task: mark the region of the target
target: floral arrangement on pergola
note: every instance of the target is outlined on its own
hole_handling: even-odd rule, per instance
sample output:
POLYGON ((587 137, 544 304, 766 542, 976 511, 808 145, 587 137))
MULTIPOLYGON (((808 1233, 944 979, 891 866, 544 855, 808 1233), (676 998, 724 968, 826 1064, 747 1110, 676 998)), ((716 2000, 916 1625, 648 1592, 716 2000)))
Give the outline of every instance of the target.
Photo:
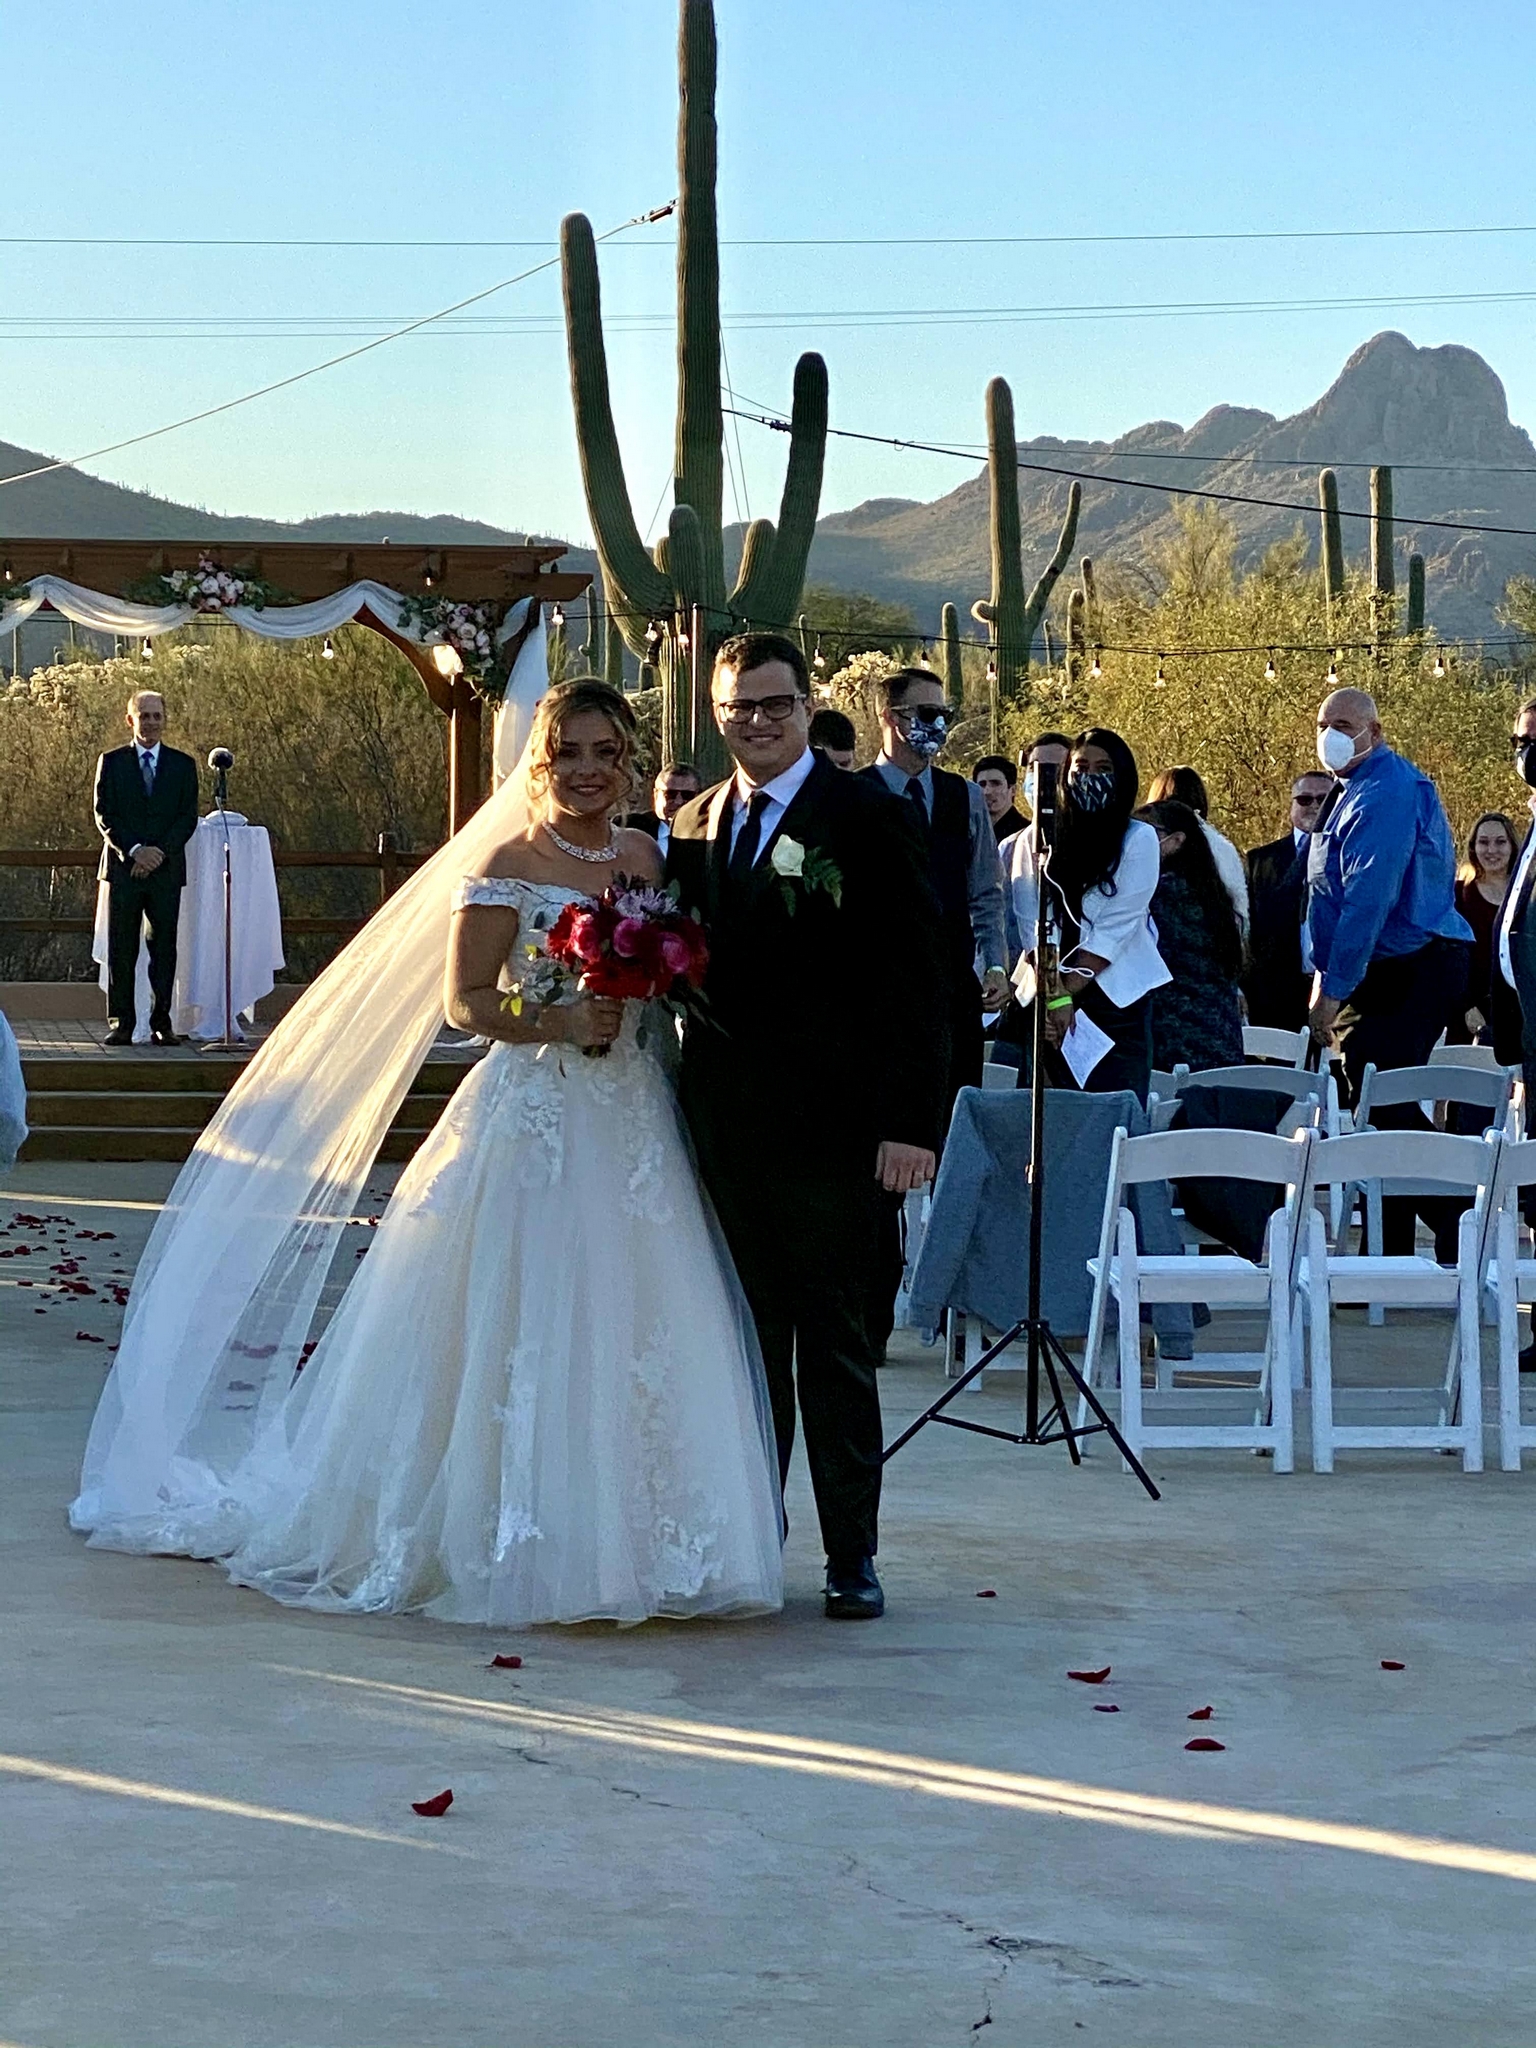
POLYGON ((400 648, 416 669, 434 703, 447 715, 450 827, 457 831, 482 800, 481 720, 484 703, 498 704, 519 652, 540 621, 541 608, 566 604, 588 589, 590 575, 554 569, 564 551, 559 545, 406 547, 380 542, 341 548, 325 542, 239 544, 161 543, 146 554, 144 542, 20 540, 0 543, 0 636, 47 607, 90 629, 139 638, 147 651, 156 636, 202 618, 220 618, 263 639, 291 641, 327 636, 348 622, 371 628, 400 648))

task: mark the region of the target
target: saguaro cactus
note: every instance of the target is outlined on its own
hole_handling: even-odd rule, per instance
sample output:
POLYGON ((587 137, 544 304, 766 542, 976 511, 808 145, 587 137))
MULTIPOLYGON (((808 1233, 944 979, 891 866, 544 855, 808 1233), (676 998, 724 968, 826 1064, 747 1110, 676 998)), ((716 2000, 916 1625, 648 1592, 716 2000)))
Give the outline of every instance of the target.
POLYGON ((1392 628, 1392 601, 1395 592, 1392 472, 1389 467, 1377 466, 1370 471, 1370 579, 1372 636, 1378 640, 1389 634, 1392 628))
POLYGON ((942 671, 950 704, 959 707, 964 701, 964 681, 958 613, 954 603, 944 603, 941 612, 942 671))
POLYGON ((1331 631, 1343 599, 1345 586, 1342 535, 1336 473, 1331 469, 1323 469, 1319 477, 1319 495, 1321 518, 1321 550, 1328 623, 1331 631))
POLYGON ((1075 539, 1081 504, 1081 486, 1076 480, 1071 483, 1067 511, 1054 553, 1029 595, 1025 596, 1022 564, 1016 439, 1012 394, 1005 378, 991 379, 986 391, 990 496, 991 596, 972 605, 973 617, 991 628, 1001 695, 1016 698, 1026 687, 1030 649, 1052 591, 1065 566, 1075 539))
POLYGON ((703 766, 718 743, 705 705, 690 702, 689 664, 677 648, 677 629, 688 630, 696 606, 707 652, 742 625, 784 627, 795 614, 815 525, 824 459, 828 376, 821 356, 807 352, 796 364, 787 467, 778 524, 759 518, 748 527, 735 588, 726 588, 722 527, 723 451, 716 171, 716 36, 712 0, 680 0, 677 246, 677 399, 673 509, 667 534, 649 555, 639 534, 622 468, 609 391, 594 236, 584 215, 567 215, 561 230, 562 273, 572 392, 586 499, 606 583, 630 647, 642 654, 648 621, 670 623, 664 663, 666 757, 692 750, 703 766))
POLYGON ((1408 634, 1421 634, 1425 627, 1425 589, 1426 581, 1425 560, 1422 554, 1414 553, 1409 557, 1405 627, 1408 634))
POLYGON ((1074 694, 1081 689, 1087 675, 1087 598, 1083 589, 1075 588, 1069 594, 1067 617, 1067 681, 1074 694))

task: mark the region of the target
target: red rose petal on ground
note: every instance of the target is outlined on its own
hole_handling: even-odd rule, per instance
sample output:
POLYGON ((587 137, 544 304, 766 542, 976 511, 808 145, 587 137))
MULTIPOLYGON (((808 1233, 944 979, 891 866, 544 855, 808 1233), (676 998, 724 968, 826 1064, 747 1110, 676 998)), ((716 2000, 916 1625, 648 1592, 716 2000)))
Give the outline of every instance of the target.
POLYGON ((1193 1721, 1203 1721, 1213 1718, 1214 1710, 1212 1706, 1207 1705, 1201 1709, 1192 1711, 1186 1718, 1193 1721))
POLYGON ((995 1589, 988 1589, 979 1590, 975 1597, 979 1598, 992 1599, 998 1597, 995 1589))
POLYGON ((1112 1667, 1108 1666, 1098 1670, 1068 1670, 1066 1675, 1071 1679, 1087 1684, 1102 1684, 1110 1675, 1112 1667))
POLYGON ((1380 1668, 1387 1671, 1400 1671, 1406 1668, 1405 1663, 1399 1660, 1383 1659, 1380 1662, 1380 1668))
POLYGON ((412 1802, 412 1810, 419 1815, 426 1817, 441 1817, 447 1812, 453 1801, 453 1793, 450 1788, 423 1802, 412 1802))
POLYGON ((1117 1713, 1121 1710, 1118 1705, 1107 1703, 1094 1703, 1093 1711, 1106 1714, 1117 1713))
POLYGON ((1187 1751, 1206 1752, 1217 1752, 1224 1751, 1226 1746, 1222 1743, 1212 1738, 1206 1737, 1197 1737, 1188 1742, 1184 1746, 1187 1751))
POLYGON ((508 1655, 496 1654, 487 1668, 498 1669, 518 1669, 522 1667, 523 1660, 520 1655, 508 1655))

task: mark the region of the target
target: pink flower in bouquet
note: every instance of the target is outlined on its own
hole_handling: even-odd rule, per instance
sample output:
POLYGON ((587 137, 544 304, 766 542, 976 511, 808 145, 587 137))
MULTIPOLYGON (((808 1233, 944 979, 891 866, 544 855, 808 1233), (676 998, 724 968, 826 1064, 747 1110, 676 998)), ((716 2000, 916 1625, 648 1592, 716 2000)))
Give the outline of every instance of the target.
POLYGON ((641 917, 631 915, 620 918, 613 931, 612 942, 614 952, 622 957, 633 959, 639 954, 646 934, 646 925, 641 917))

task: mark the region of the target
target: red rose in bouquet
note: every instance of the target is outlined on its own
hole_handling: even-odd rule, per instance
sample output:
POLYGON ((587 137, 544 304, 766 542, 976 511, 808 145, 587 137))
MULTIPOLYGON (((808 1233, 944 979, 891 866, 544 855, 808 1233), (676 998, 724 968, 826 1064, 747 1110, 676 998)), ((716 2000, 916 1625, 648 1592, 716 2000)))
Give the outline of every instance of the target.
MULTIPOLYGON (((673 893, 649 885, 631 886, 621 876, 600 897, 578 899, 565 907, 549 933, 546 954, 578 976, 583 993, 623 1000, 657 1000, 677 1004, 702 986, 709 951, 701 923, 681 911, 673 893)), ((602 1055, 607 1047, 588 1047, 589 1055, 602 1055)))

